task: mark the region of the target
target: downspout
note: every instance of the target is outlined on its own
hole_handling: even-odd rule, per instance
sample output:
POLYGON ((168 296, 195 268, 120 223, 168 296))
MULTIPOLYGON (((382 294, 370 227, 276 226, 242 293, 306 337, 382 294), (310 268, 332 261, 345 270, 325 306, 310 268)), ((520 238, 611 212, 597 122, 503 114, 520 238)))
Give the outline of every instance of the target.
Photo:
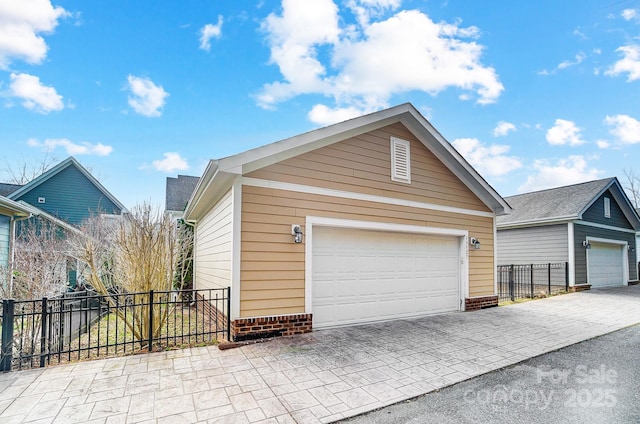
POLYGON ((12 216, 10 220, 9 250, 10 254, 9 263, 9 298, 11 298, 12 294, 14 274, 14 268, 15 254, 14 245, 16 236, 16 232, 15 223, 19 221, 27 220, 33 216, 30 212, 29 215, 21 217, 12 216))

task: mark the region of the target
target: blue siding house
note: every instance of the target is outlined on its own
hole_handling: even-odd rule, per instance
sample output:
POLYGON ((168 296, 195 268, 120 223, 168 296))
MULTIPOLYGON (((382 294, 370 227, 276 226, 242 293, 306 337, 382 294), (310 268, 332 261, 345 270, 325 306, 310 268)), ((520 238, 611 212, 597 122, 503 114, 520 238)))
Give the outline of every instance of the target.
POLYGON ((28 218, 31 214, 26 207, 3 196, 0 196, 0 267, 4 268, 8 268, 10 264, 9 260, 12 256, 13 242, 14 228, 16 221, 28 218))
POLYGON ((30 182, 18 188, 6 196, 12 200, 25 202, 69 224, 78 225, 93 214, 102 214, 119 215, 126 211, 125 207, 94 177, 73 157, 69 157, 30 182))

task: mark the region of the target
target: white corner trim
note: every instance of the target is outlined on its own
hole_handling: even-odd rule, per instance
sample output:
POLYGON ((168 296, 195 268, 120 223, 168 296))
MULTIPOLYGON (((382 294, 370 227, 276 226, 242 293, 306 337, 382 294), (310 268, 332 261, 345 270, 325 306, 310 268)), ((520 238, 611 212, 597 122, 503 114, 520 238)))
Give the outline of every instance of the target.
POLYGON ((566 224, 568 225, 567 232, 568 236, 567 237, 568 249, 569 285, 571 287, 575 286, 575 243, 574 226, 572 221, 566 224))
POLYGON ((389 197, 380 196, 312 186, 246 177, 242 177, 242 185, 274 189, 326 196, 357 200, 417 208, 422 209, 484 217, 490 218, 494 218, 494 213, 434 204, 389 197))
POLYGON ((498 290, 498 276, 497 269, 498 245, 497 230, 496 223, 496 219, 494 216, 493 223, 493 242, 494 250, 493 254, 494 262, 493 266, 494 272, 494 296, 499 295, 498 290))
POLYGON ((465 311, 464 299, 469 296, 469 236, 467 230, 399 224, 370 221, 363 221, 313 216, 307 216, 305 223, 305 313, 312 314, 313 306, 312 302, 313 296, 313 271, 312 267, 313 261, 313 230, 315 226, 338 227, 356 229, 424 234, 456 236, 460 238, 459 259, 460 257, 459 280, 460 310, 465 311))
POLYGON ((242 181, 239 176, 234 182, 232 188, 232 244, 231 248, 232 252, 231 281, 231 304, 230 319, 234 320, 240 318, 240 289, 241 281, 240 277, 241 263, 241 229, 242 195, 242 181))

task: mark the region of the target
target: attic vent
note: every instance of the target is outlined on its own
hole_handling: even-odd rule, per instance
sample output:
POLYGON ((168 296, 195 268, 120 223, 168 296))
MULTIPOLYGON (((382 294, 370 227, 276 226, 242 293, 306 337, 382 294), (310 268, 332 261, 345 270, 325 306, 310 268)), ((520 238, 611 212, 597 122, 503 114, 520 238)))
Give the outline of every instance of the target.
POLYGON ((38 201, 39 204, 44 204, 46 201, 45 197, 38 197, 37 201, 38 201))
POLYGON ((392 137, 391 138, 391 179, 398 182, 411 183, 410 156, 410 144, 408 141, 392 137))
POLYGON ((609 218, 611 217, 611 213, 610 198, 606 197, 604 197, 604 216, 605 218, 609 218))

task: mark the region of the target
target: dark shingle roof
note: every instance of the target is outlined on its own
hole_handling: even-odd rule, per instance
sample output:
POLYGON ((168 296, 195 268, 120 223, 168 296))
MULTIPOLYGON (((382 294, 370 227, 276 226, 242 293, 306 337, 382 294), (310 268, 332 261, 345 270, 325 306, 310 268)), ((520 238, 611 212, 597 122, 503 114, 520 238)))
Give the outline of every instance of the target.
POLYGON ((199 177, 183 175, 178 175, 178 178, 171 177, 167 177, 166 182, 166 189, 165 210, 170 211, 184 211, 185 207, 193 192, 199 180, 199 177))
POLYGON ((22 187, 22 185, 6 183, 0 183, 0 196, 7 196, 22 187))
POLYGON ((497 225, 501 225, 519 222, 536 221, 543 221, 566 218, 577 218, 587 205, 591 202, 609 186, 615 178, 611 177, 604 179, 539 191, 517 195, 504 198, 514 208, 511 214, 497 217, 497 225))

